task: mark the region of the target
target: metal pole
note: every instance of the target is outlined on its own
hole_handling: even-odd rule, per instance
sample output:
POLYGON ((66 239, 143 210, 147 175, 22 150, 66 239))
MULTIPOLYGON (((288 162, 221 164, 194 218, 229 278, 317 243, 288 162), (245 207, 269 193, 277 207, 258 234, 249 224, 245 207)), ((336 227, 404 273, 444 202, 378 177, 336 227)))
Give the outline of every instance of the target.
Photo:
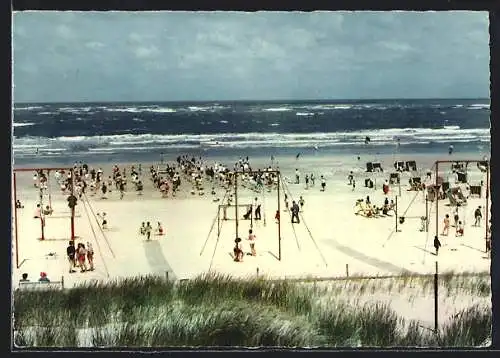
MULTIPOLYGON (((218 227, 217 233, 217 237, 221 236, 220 235, 220 211, 221 205, 218 206, 217 223, 217 229, 218 227)), ((224 202, 223 205, 225 205, 224 202)))
POLYGON ((15 235, 16 255, 16 268, 19 268, 19 255, 18 234, 18 228, 17 197, 17 187, 16 174, 17 173, 13 172, 13 177, 14 197, 14 208, 15 206, 14 213, 14 225, 15 235))
POLYGON ((425 231, 428 232, 429 228, 429 213, 428 202, 428 198, 426 194, 425 201, 425 212, 426 222, 425 231))
POLYGON ((439 163, 437 160, 435 163, 436 167, 435 172, 435 195, 436 207, 435 226, 436 224, 435 232, 435 236, 439 236, 439 212, 438 208, 439 198, 438 176, 438 169, 439 163))
MULTIPOLYGON (((71 209, 71 241, 74 241, 75 239, 75 226, 74 228, 75 220, 75 210, 74 205, 71 209)), ((74 183, 75 185, 74 176, 74 172, 72 168, 70 169, 71 179, 71 196, 74 196, 74 183)))
POLYGON ((236 238, 240 237, 239 236, 239 226, 238 207, 238 195, 237 197, 238 187, 237 181, 238 179, 238 174, 236 170, 234 173, 234 180, 235 200, 235 230, 236 238))
POLYGON ((485 219, 485 246, 485 251, 487 254, 488 250, 488 243, 487 245, 488 237, 488 231, 489 223, 488 225, 489 215, 489 170, 490 164, 491 163, 487 162, 486 183, 486 198, 485 219))
POLYGON ((434 285, 434 331, 436 335, 438 332, 438 274, 438 263, 436 260, 435 264, 434 285))
POLYGON ((281 219, 280 200, 280 180, 281 180, 280 176, 280 172, 277 173, 278 177, 277 189, 278 193, 277 195, 278 205, 278 211, 279 215, 278 222, 278 260, 281 261, 281 219))
POLYGON ((395 221, 396 219, 395 227, 395 231, 398 232, 398 198, 399 197, 395 196, 395 221))

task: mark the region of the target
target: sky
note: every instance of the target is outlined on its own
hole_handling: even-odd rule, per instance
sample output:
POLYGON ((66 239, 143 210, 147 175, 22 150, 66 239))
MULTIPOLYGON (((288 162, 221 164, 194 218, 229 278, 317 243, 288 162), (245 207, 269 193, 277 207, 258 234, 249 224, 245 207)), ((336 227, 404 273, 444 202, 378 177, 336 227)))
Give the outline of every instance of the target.
POLYGON ((13 14, 13 102, 95 102, 118 101, 183 101, 396 98, 489 98, 489 40, 487 12, 393 12, 154 12, 18 12, 13 14))

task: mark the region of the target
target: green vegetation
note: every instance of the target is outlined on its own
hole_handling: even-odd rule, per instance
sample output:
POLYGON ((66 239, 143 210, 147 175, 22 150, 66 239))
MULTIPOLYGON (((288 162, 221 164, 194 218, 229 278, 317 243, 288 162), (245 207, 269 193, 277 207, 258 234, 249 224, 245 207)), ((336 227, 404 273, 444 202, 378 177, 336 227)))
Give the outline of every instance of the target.
MULTIPOLYGON (((304 283, 285 281, 268 281, 263 279, 239 280, 222 275, 210 274, 192 280, 173 283, 159 277, 149 276, 105 283, 89 283, 66 291, 16 291, 14 295, 14 316, 15 344, 19 347, 64 347, 87 346, 97 347, 226 346, 346 347, 369 346, 478 346, 489 338, 491 326, 491 310, 476 305, 457 313, 442 326, 438 335, 415 321, 407 321, 399 316, 386 304, 350 302, 354 298, 381 292, 395 295, 405 290, 432 298, 432 278, 413 278, 407 277, 379 280, 352 280, 316 283, 304 283)), ((441 281, 441 294, 447 297, 466 294, 483 297, 489 294, 488 276, 461 276, 451 274, 441 281)))

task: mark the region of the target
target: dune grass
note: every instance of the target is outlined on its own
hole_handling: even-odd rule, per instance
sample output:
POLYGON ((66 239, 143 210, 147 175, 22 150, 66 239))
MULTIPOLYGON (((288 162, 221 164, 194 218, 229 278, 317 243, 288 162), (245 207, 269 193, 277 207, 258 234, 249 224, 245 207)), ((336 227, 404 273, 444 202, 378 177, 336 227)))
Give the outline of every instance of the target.
MULTIPOLYGON (((14 295, 14 314, 15 344, 19 347, 71 347, 80 346, 103 347, 221 346, 349 347, 364 346, 380 347, 397 346, 477 346, 489 338, 491 325, 491 309, 476 305, 457 313, 441 327, 438 336, 415 321, 408 321, 397 315, 387 303, 377 302, 364 303, 352 302, 352 298, 379 292, 401 294, 406 286, 419 291, 415 294, 423 294, 433 286, 426 278, 409 278, 378 280, 339 281, 322 285, 284 281, 270 281, 260 278, 241 280, 218 274, 207 274, 192 280, 173 283, 159 277, 149 276, 104 283, 97 282, 85 284, 66 291, 16 291, 14 295)), ((458 276, 440 282, 447 292, 443 295, 473 293, 482 296, 489 290, 485 286, 486 278, 458 276)))

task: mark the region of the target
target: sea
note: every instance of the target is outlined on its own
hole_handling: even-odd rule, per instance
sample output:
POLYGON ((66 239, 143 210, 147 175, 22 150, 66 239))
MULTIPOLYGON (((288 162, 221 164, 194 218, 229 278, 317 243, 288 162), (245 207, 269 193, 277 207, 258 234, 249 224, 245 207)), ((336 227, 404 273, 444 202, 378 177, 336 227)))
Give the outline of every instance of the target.
POLYGON ((481 157, 490 153, 490 99, 453 99, 409 100, 390 100, 252 101, 221 102, 75 103, 16 103, 13 107, 13 156, 15 165, 50 163, 71 164, 76 161, 91 162, 127 162, 154 161, 183 154, 211 157, 244 156, 274 157, 283 156, 313 156, 358 155, 366 153, 391 154, 397 149, 399 153, 447 153, 450 144, 456 153, 475 153, 481 157))

